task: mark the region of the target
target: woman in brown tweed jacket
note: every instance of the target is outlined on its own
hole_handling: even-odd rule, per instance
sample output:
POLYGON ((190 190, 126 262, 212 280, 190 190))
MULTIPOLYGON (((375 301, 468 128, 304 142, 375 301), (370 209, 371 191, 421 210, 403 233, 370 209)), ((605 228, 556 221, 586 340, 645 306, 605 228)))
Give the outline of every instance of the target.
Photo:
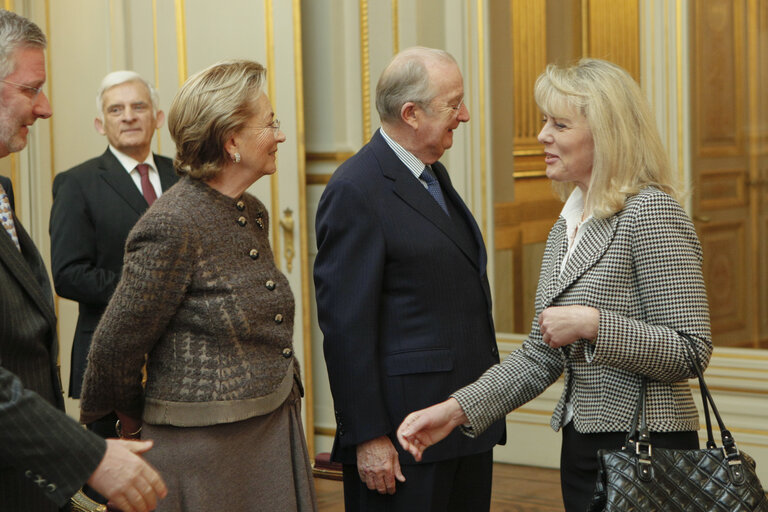
POLYGON ((550 421, 554 431, 562 428, 561 483, 567 511, 586 511, 597 477, 597 448, 619 448, 630 429, 642 378, 648 378, 648 423, 656 447, 697 448, 698 415, 687 380, 694 376, 680 332, 696 339, 694 350, 703 368, 707 366, 712 350, 708 306, 702 272, 702 251, 690 219, 677 201, 673 174, 645 98, 636 83, 623 69, 604 60, 584 59, 571 68, 549 66, 536 82, 535 95, 544 123, 538 139, 545 147, 546 172, 566 204, 548 237, 536 297, 537 318, 523 346, 486 372, 478 381, 454 393, 448 401, 407 416, 398 432, 400 443, 416 457, 459 425, 466 435, 476 435, 509 412, 538 396, 564 373, 566 387, 550 421))
POLYGON ((147 457, 165 478, 170 493, 157 510, 180 512, 223 510, 312 510, 316 508, 311 470, 300 417, 301 383, 292 345, 294 302, 287 278, 276 268, 269 242, 269 221, 266 206, 245 190, 262 176, 275 173, 277 146, 286 139, 263 88, 265 69, 253 61, 233 61, 216 64, 190 78, 178 92, 168 114, 169 129, 177 147, 175 166, 182 179, 158 199, 134 227, 127 241, 123 276, 93 337, 81 401, 81 418, 85 423, 116 410, 123 435, 138 435, 155 441, 155 448, 147 457), (142 387, 142 367, 146 356, 146 386, 142 387))

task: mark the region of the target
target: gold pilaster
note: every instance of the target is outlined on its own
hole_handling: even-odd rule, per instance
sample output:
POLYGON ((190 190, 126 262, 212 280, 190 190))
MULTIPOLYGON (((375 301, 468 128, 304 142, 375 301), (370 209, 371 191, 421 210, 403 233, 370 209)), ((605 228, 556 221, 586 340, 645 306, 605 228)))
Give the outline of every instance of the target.
POLYGON ((360 31, 361 45, 360 49, 361 69, 362 112, 363 126, 363 145, 370 140, 371 134, 370 95, 370 74, 369 51, 368 7, 368 0, 360 0, 359 4, 360 16, 360 31))
MULTIPOLYGON (((158 37, 157 12, 157 0, 152 0, 152 16, 153 38, 153 48, 154 70, 154 82, 156 90, 160 90, 159 75, 158 37)), ((157 141, 158 153, 162 153, 162 142, 160 129, 159 128, 155 130, 157 141)))
MULTIPOLYGON (((306 432, 308 449, 310 457, 314 458, 315 451, 314 440, 314 395, 312 355, 313 351, 311 328, 311 306, 308 252, 309 248, 308 237, 308 225, 299 230, 300 242, 300 256, 301 272, 302 334, 304 354, 304 362, 305 396, 306 432)), ((301 0, 293 0, 293 31, 296 116, 297 158, 297 164, 299 203, 299 225, 306 224, 308 217, 307 211, 305 126, 303 92, 303 67, 301 11, 301 0)))
POLYGON ((186 80, 187 76, 186 33, 185 26, 185 7, 184 0, 175 0, 175 18, 176 24, 177 48, 178 83, 180 87, 186 80))

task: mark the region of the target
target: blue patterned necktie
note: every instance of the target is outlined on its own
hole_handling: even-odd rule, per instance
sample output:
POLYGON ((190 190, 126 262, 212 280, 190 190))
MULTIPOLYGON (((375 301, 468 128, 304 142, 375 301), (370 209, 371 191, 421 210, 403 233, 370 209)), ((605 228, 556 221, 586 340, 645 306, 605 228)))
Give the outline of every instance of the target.
POLYGON ((21 250, 13 218, 13 212, 10 205, 9 197, 2 185, 0 183, 0 220, 4 228, 15 244, 18 249, 21 250))
POLYGON ((438 181, 433 174, 429 165, 426 165, 419 178, 427 184, 427 190, 447 215, 450 216, 449 212, 438 181))

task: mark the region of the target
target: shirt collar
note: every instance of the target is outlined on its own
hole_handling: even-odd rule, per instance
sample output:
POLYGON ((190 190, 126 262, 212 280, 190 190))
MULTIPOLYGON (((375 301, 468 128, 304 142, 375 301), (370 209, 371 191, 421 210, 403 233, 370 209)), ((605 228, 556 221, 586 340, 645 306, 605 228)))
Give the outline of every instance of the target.
POLYGON ((582 222, 582 218, 584 210, 584 195, 580 187, 576 187, 569 196, 562 210, 560 215, 565 219, 567 228, 569 232, 574 229, 578 228, 581 224, 585 223, 593 217, 591 214, 590 216, 582 222))
POLYGON ((419 179, 426 165, 410 152, 404 148, 398 143, 387 135, 382 126, 379 130, 385 141, 398 157, 402 163, 406 166, 417 179, 419 179))
POLYGON ((145 163, 149 165, 152 170, 157 170, 152 151, 150 151, 144 162, 139 162, 133 158, 118 150, 109 143, 109 148, 112 153, 118 160, 125 170, 129 173, 133 171, 139 163, 145 163))

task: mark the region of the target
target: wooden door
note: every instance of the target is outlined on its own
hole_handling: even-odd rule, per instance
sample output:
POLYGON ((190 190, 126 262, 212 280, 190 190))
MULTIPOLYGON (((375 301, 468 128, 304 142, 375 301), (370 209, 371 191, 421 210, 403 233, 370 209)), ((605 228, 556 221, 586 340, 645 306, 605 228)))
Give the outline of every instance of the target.
POLYGON ((709 294, 714 344, 722 346, 747 347, 768 347, 768 217, 765 210, 768 200, 768 154, 766 142, 768 130, 768 74, 765 63, 768 58, 768 0, 711 0, 706 2, 691 2, 691 147, 693 214, 705 254, 704 272, 709 294))

